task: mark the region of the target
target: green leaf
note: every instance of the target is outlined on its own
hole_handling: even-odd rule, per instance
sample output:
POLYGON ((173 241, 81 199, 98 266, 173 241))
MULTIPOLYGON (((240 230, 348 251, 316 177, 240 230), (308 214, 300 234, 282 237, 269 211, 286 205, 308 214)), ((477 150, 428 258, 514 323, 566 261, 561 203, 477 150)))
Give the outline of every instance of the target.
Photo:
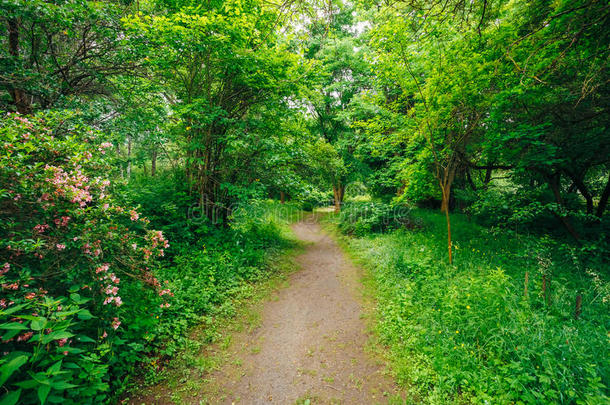
POLYGON ((62 363, 63 360, 60 360, 58 361, 50 367, 49 368, 46 373, 48 375, 53 375, 57 373, 60 370, 62 363))
POLYGON ((5 323, 0 325, 0 329, 9 330, 24 330, 29 328, 21 323, 15 322, 11 322, 9 323, 5 323))
POLYGON ((47 320, 44 318, 40 318, 32 321, 30 326, 32 330, 37 331, 43 330, 47 323, 47 320))
POLYGON ((15 312, 20 310, 28 305, 29 304, 21 304, 7 309, 2 311, 0 311, 0 315, 9 315, 15 312))
POLYGON ((25 355, 21 355, 13 359, 0 367, 0 386, 3 386, 10 376, 24 364, 27 362, 29 357, 25 355))
POLYGON ((42 385, 38 388, 37 392, 41 405, 45 405, 44 404, 49 393, 51 389, 50 385, 42 385))
POLYGON ((21 389, 17 389, 19 390, 9 392, 0 399, 0 405, 16 405, 20 397, 21 391, 21 389))
POLYGON ((66 331, 55 331, 43 337, 42 342, 44 344, 46 344, 52 341, 62 339, 69 338, 74 336, 74 334, 66 331))
POLYGON ((75 338, 80 342, 87 343, 96 343, 96 340, 93 339, 87 336, 83 335, 79 335, 75 338))
POLYGON ((75 302, 75 303, 81 305, 91 300, 88 298, 83 298, 77 293, 73 293, 71 294, 70 295, 70 299, 75 302))
POLYGON ((62 391, 62 390, 74 388, 79 386, 77 385, 69 383, 68 383, 62 380, 59 380, 59 381, 51 383, 51 387, 56 390, 62 391))
POLYGON ((88 320, 93 318, 94 317, 90 312, 90 311, 86 309, 82 309, 76 314, 78 314, 78 318, 82 320, 88 320))

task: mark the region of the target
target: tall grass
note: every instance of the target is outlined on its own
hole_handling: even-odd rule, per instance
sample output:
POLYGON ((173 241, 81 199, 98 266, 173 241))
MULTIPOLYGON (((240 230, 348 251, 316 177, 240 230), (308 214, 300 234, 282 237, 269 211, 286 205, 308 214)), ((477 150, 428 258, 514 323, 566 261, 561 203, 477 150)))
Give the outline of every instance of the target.
POLYGON ((603 258, 582 256, 577 249, 546 238, 530 237, 507 231, 495 232, 479 227, 458 214, 453 218, 454 246, 454 266, 447 265, 445 218, 436 212, 418 210, 412 214, 421 219, 422 228, 413 230, 401 229, 387 233, 347 239, 348 249, 369 268, 376 287, 379 320, 378 330, 383 341, 389 348, 391 361, 399 382, 410 389, 412 399, 432 403, 577 403, 596 404, 609 403, 610 365, 608 284, 602 280, 609 275, 603 258), (576 301, 579 294, 582 299, 581 312, 576 320, 576 301))

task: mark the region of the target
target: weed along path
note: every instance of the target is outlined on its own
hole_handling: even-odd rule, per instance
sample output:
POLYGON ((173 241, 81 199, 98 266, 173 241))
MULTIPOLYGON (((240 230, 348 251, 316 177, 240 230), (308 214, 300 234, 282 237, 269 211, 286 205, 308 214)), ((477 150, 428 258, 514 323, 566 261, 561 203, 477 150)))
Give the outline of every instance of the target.
POLYGON ((248 335, 240 336, 235 341, 235 357, 241 359, 240 372, 235 379, 235 362, 216 373, 218 388, 215 399, 210 403, 277 404, 367 404, 386 403, 396 393, 391 378, 384 374, 384 367, 365 351, 367 340, 361 305, 359 272, 344 255, 335 242, 322 231, 316 222, 308 221, 295 224, 292 229, 298 238, 308 243, 307 250, 296 259, 301 269, 290 278, 289 286, 276 292, 274 298, 264 305, 261 326, 248 335))

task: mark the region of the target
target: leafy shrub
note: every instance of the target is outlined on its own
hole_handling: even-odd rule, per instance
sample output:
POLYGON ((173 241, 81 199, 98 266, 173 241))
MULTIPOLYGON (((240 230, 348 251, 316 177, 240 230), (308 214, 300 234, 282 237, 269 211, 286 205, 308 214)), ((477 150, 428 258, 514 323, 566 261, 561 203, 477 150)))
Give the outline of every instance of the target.
POLYGON ((379 202, 352 202, 344 205, 339 218, 339 227, 342 232, 346 234, 352 234, 360 236, 373 232, 383 232, 401 227, 413 228, 420 226, 419 222, 411 216, 411 210, 404 206, 394 206, 379 202))
POLYGON ((99 139, 101 135, 80 124, 72 117, 59 112, 26 117, 11 113, 3 117, 0 132, 3 147, 0 151, 0 283, 3 292, 0 301, 0 330, 3 348, 0 369, 5 403, 101 403, 107 396, 111 374, 120 375, 129 370, 145 350, 143 344, 145 332, 154 326, 145 319, 169 305, 164 299, 171 295, 157 280, 154 273, 158 267, 156 257, 162 256, 168 244, 162 233, 146 229, 148 221, 132 208, 118 204, 112 194, 105 157, 112 145, 99 139), (140 309, 144 303, 152 309, 144 313, 140 309), (131 326, 147 324, 146 328, 131 326))
POLYGON ((589 260, 586 253, 547 238, 534 238, 504 231, 495 233, 480 228, 457 215, 453 215, 454 251, 454 266, 446 265, 445 224, 441 214, 418 211, 418 215, 424 218, 426 225, 423 232, 396 232, 348 241, 351 249, 370 267, 379 300, 379 333, 390 348, 393 365, 400 382, 414 388, 417 396, 433 403, 607 403, 610 382, 609 351, 606 332, 610 324, 607 271, 607 261, 589 260), (581 295, 584 304, 580 318, 574 319, 576 295, 581 295), (595 272, 583 263, 599 265, 595 272), (529 288, 525 292, 526 271, 529 288))
POLYGON ((298 194, 297 199, 301 204, 301 209, 308 212, 312 212, 314 208, 322 206, 327 206, 331 204, 333 200, 332 193, 328 192, 324 192, 314 189, 304 190, 299 196, 298 194))

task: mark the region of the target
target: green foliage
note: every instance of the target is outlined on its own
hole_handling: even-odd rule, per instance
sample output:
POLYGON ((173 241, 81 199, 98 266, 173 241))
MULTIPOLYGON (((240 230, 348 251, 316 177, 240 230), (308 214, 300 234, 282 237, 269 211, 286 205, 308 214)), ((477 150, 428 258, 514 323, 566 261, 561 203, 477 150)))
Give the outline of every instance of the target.
POLYGON ((339 222, 339 227, 342 232, 346 234, 361 236, 371 233, 382 232, 398 228, 407 228, 412 229, 420 226, 419 222, 412 217, 410 208, 406 206, 400 205, 395 206, 379 202, 350 202, 345 205, 340 213, 339 222))
POLYGON ((499 403, 601 403, 608 401, 610 370, 606 361, 608 357, 607 330, 610 323, 607 292, 606 263, 590 260, 586 252, 579 253, 550 239, 538 239, 504 231, 495 233, 467 222, 461 215, 453 220, 455 266, 448 266, 440 258, 446 249, 443 231, 445 225, 443 215, 419 210, 416 214, 424 219, 424 229, 416 231, 398 230, 391 233, 348 240, 350 249, 370 268, 379 301, 379 332, 391 351, 391 359, 399 382, 415 389, 419 396, 432 403, 492 402, 499 403), (582 297, 582 315, 574 320, 575 300, 579 293, 582 297), (526 276, 528 280, 527 293, 524 289, 526 276))

